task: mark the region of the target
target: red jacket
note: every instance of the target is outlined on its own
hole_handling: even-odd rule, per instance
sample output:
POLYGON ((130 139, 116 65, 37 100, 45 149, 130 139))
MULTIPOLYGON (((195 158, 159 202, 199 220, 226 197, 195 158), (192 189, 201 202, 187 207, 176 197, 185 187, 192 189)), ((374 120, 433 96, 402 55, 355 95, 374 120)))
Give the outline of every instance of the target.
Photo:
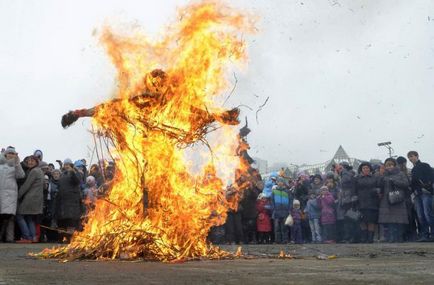
POLYGON ((270 201, 265 199, 261 199, 256 201, 256 207, 258 212, 257 221, 257 231, 260 232, 270 232, 272 231, 271 218, 269 212, 270 211, 265 208, 270 204, 270 201))

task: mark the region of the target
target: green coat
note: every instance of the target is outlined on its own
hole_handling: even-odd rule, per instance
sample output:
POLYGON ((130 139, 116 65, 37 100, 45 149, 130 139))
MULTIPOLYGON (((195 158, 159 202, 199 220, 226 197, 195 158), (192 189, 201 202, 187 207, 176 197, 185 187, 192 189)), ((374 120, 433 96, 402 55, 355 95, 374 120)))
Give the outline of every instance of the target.
POLYGON ((36 168, 31 169, 24 183, 20 188, 18 192, 18 207, 17 214, 24 215, 37 215, 43 213, 43 191, 44 175, 42 171, 39 167, 34 167, 36 168))

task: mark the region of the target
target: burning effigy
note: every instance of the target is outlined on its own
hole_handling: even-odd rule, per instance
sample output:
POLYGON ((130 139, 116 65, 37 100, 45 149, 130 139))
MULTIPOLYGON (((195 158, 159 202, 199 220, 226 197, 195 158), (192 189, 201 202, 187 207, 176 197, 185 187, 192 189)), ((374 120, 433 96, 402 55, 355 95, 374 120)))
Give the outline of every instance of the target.
POLYGON ((234 126, 238 124, 239 109, 234 108, 227 110, 221 107, 221 98, 231 85, 228 75, 231 67, 246 63, 246 45, 241 34, 253 33, 254 27, 251 17, 216 1, 202 1, 178 10, 179 22, 169 27, 161 40, 152 41, 142 35, 125 36, 114 33, 111 28, 104 28, 101 34, 101 40, 117 70, 118 90, 115 97, 92 108, 72 111, 62 117, 62 127, 68 127, 81 117, 92 117, 92 124, 105 136, 111 139, 117 170, 109 191, 104 199, 97 200, 95 209, 89 215, 83 231, 75 233, 68 245, 43 251, 37 256, 67 260, 82 259, 142 259, 169 262, 202 258, 218 259, 230 255, 207 242, 207 235, 211 227, 221 224, 233 202, 226 201, 225 192, 226 181, 234 176, 234 171, 246 168, 235 153, 239 137, 234 126), (196 144, 205 144, 209 151, 202 155, 202 168, 194 173, 189 169, 192 162, 186 158, 186 151, 196 144), (210 132, 219 132, 214 144, 206 138, 210 132))

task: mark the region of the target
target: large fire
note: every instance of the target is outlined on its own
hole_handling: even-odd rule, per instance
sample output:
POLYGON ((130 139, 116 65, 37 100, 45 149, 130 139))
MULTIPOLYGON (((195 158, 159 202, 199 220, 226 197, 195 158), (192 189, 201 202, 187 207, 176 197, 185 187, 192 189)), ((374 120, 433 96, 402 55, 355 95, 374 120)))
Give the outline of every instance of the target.
POLYGON ((179 23, 169 27, 161 41, 152 41, 141 35, 123 36, 116 34, 108 27, 103 30, 101 39, 118 71, 119 90, 115 99, 97 106, 93 111, 93 124, 114 141, 117 172, 112 187, 106 198, 99 200, 82 232, 74 234, 71 243, 64 247, 44 251, 41 255, 68 259, 81 258, 126 258, 131 259, 140 258, 164 261, 188 260, 202 257, 219 258, 227 254, 207 243, 206 238, 210 228, 225 221, 227 209, 236 203, 226 201, 225 188, 227 179, 233 178, 235 169, 240 167, 240 160, 235 154, 237 138, 238 109, 224 110, 221 106, 222 98, 231 86, 229 68, 246 62, 246 47, 241 34, 252 33, 254 28, 250 18, 244 14, 214 0, 192 4, 179 10, 179 23), (191 146, 197 143, 206 145, 211 149, 201 155, 202 167, 199 172, 191 170, 193 162, 187 154, 191 146), (213 131, 219 134, 208 143, 206 135, 213 131))

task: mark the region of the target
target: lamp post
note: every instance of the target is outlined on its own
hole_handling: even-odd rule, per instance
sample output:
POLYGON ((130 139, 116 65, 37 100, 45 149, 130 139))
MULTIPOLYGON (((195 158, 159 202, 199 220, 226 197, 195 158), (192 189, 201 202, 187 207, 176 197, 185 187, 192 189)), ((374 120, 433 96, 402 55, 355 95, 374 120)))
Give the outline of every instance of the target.
POLYGON ((380 147, 383 146, 388 149, 389 155, 389 157, 392 157, 392 153, 394 152, 393 148, 391 146, 392 143, 390 141, 388 142, 383 142, 376 144, 380 147))

